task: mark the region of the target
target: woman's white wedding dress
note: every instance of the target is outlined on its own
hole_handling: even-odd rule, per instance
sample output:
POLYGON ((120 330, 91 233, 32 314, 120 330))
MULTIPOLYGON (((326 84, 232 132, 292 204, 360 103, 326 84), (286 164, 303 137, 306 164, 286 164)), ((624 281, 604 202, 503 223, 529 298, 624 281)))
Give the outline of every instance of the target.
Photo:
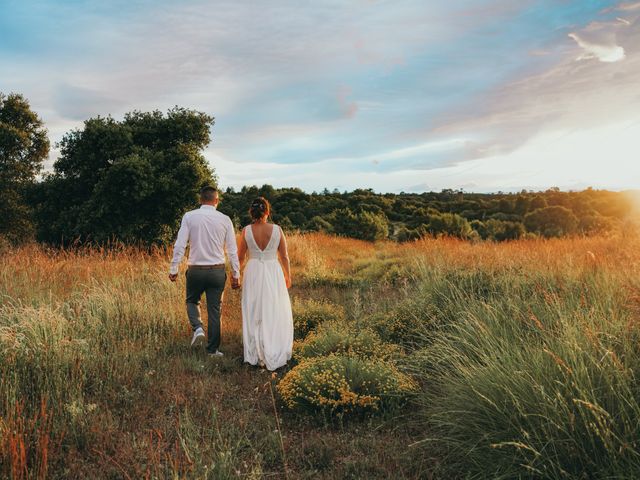
POLYGON ((245 268, 242 292, 243 340, 245 362, 254 365, 263 363, 268 370, 274 370, 284 365, 291 358, 293 341, 293 321, 290 300, 283 271, 278 259, 278 249, 281 237, 281 228, 274 224, 268 245, 262 251, 258 246, 253 236, 252 227, 248 226, 245 232, 245 239, 248 248, 249 258, 245 268))

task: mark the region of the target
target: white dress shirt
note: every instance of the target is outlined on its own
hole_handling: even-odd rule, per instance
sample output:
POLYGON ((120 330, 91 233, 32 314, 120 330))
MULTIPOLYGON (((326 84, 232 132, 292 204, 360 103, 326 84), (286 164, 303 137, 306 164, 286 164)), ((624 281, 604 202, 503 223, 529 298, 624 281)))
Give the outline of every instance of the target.
POLYGON ((183 217, 174 248, 173 257, 170 268, 170 274, 178 274, 179 265, 184 255, 187 243, 191 244, 188 261, 188 265, 216 265, 225 263, 225 248, 231 264, 232 273, 234 278, 239 278, 240 274, 236 240, 234 227, 229 217, 217 211, 216 207, 209 205, 203 205, 198 209, 187 212, 183 217))

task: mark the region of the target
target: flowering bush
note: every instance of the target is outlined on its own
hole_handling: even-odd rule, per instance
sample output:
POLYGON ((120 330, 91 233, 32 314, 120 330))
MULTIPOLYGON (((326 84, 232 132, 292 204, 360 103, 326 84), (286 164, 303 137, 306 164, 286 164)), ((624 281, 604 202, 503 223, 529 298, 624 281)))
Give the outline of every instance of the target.
POLYGON ((416 384, 407 376, 400 372, 392 365, 384 361, 337 355, 331 355, 326 357, 308 358, 288 372, 278 385, 278 390, 285 404, 292 409, 312 412, 323 411, 332 413, 361 414, 390 409, 404 402, 408 394, 416 390, 416 384))
POLYGON ((424 310, 414 309, 412 302, 405 305, 401 305, 388 312, 373 314, 368 320, 371 328, 385 340, 385 341, 409 347, 424 336, 431 321, 427 316, 429 312, 424 310))
POLYGON ((295 338, 300 339, 305 338, 307 334, 313 330, 324 321, 344 321, 345 315, 343 307, 326 301, 306 300, 293 303, 294 332, 295 338))
POLYGON ((363 329, 349 323, 325 322, 308 334, 304 341, 296 343, 294 349, 294 358, 299 361, 313 357, 327 356, 333 354, 341 354, 349 356, 358 356, 364 358, 387 358, 399 355, 401 351, 397 346, 383 343, 377 333, 367 327, 363 329))

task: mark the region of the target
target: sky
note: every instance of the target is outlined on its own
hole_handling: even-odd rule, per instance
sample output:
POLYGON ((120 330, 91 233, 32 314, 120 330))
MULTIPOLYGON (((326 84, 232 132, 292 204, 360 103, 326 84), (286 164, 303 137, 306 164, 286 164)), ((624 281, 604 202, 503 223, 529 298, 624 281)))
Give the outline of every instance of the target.
MULTIPOLYGON (((53 145, 89 117, 111 115, 118 120, 131 110, 166 110, 177 105, 214 115, 213 141, 203 154, 215 170, 222 188, 269 184, 279 187, 299 187, 307 191, 370 189, 380 192, 422 192, 451 188, 474 192, 598 188, 618 190, 640 188, 640 1, 548 0, 350 0, 275 0, 265 1, 210 0, 0 0, 0 91, 23 93, 46 124, 53 145)), ((54 146, 46 166, 50 168, 59 153, 54 146)))

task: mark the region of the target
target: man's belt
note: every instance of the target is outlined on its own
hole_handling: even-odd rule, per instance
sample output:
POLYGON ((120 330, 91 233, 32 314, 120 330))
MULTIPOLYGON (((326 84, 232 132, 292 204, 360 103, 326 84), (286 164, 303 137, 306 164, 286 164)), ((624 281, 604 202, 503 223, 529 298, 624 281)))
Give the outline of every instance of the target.
POLYGON ((225 264, 217 264, 215 265, 190 265, 189 264, 188 269, 204 270, 219 269, 226 269, 225 264))

